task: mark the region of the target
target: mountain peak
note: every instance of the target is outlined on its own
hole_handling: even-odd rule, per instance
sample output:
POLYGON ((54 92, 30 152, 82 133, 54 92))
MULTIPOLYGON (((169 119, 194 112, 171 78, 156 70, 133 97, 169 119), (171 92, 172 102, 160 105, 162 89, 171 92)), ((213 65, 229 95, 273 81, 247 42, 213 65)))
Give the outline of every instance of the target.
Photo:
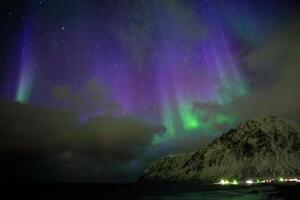
POLYGON ((225 177, 239 179, 246 179, 256 177, 294 176, 300 176, 299 160, 300 156, 300 126, 293 122, 274 116, 263 116, 254 118, 241 124, 236 129, 231 129, 220 137, 215 139, 208 147, 188 154, 183 154, 164 157, 152 163, 141 178, 141 181, 148 182, 202 182, 215 182, 225 177))

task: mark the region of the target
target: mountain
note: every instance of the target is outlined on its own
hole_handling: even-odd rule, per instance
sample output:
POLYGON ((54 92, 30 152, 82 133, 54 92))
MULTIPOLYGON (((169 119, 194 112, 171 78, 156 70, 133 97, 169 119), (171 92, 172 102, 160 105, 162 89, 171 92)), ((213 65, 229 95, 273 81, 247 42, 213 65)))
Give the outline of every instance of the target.
POLYGON ((231 129, 220 137, 216 139, 205 148, 189 153, 168 155, 151 163, 139 180, 139 182, 149 183, 154 182, 200 182, 211 183, 216 182, 223 178, 242 180, 251 178, 268 177, 291 177, 300 175, 300 125, 290 121, 282 119, 278 117, 271 116, 269 117, 258 117, 241 124, 236 129, 231 129))

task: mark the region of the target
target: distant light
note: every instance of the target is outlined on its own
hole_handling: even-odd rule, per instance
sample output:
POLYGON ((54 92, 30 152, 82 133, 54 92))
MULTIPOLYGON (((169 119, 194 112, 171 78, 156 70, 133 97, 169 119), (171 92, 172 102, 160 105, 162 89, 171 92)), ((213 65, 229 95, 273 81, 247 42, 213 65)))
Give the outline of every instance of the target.
POLYGON ((272 179, 269 179, 261 180, 257 179, 253 180, 249 179, 244 182, 243 181, 241 182, 236 181, 238 180, 234 180, 230 181, 226 179, 221 179, 220 182, 219 182, 215 184, 230 185, 237 185, 241 183, 245 183, 250 185, 255 184, 261 183, 265 183, 282 182, 298 182, 299 184, 300 180, 300 179, 294 178, 285 178, 281 177, 277 179, 270 178, 272 179))
POLYGON ((266 181, 265 180, 261 180, 257 179, 255 183, 265 183, 266 181))
POLYGON ((220 184, 224 185, 225 184, 225 180, 222 179, 220 182, 220 184))
POLYGON ((219 183, 220 184, 224 185, 228 185, 229 183, 229 181, 227 180, 222 179, 219 183))
POLYGON ((279 178, 279 181, 282 182, 285 180, 283 178, 279 178))
POLYGON ((290 178, 292 179, 287 179, 287 181, 296 182, 300 182, 300 180, 296 178, 290 178))

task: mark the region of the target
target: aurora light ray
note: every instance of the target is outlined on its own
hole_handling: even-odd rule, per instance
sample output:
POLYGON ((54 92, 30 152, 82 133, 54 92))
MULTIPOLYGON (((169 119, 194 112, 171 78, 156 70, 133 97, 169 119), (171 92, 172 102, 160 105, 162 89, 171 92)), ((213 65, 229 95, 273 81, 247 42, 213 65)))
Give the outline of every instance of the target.
MULTIPOLYGON (((88 64, 93 63, 97 76, 111 96, 122 108, 122 113, 140 117, 145 120, 163 124, 167 129, 167 139, 185 134, 199 132, 209 134, 214 123, 228 122, 233 123, 233 117, 218 112, 210 122, 204 120, 208 115, 205 110, 193 112, 193 102, 210 102, 224 106, 237 96, 245 94, 245 87, 234 57, 234 50, 230 47, 229 40, 225 35, 227 31, 218 22, 220 16, 212 15, 206 10, 197 13, 195 9, 190 10, 191 14, 187 17, 180 12, 185 12, 182 3, 174 2, 153 4, 153 12, 160 15, 159 23, 153 21, 151 12, 146 18, 152 30, 156 28, 160 31, 153 35, 146 33, 135 33, 138 39, 143 36, 143 40, 148 41, 143 44, 146 50, 151 44, 155 44, 156 49, 139 52, 139 40, 126 36, 117 35, 117 40, 110 35, 108 39, 114 46, 104 50, 97 47, 106 45, 107 36, 105 32, 96 37, 86 32, 76 32, 76 29, 87 29, 95 31, 95 27, 80 23, 82 19, 78 16, 74 18, 78 21, 70 37, 64 37, 68 42, 72 42, 75 49, 80 48, 80 52, 91 52, 89 46, 95 42, 97 49, 91 53, 78 54, 78 50, 73 53, 80 57, 78 64, 88 64), (185 30, 186 25, 181 23, 188 19, 194 22, 195 29, 207 29, 208 34, 190 37, 191 33, 185 30), (78 42, 79 38, 93 36, 85 42, 78 42), (164 8, 164 13, 159 9, 164 8), (151 63, 145 61, 151 59, 151 63), (129 46, 134 49, 128 50, 129 46)), ((33 76, 34 54, 31 35, 30 26, 27 26, 22 38, 22 54, 20 72, 16 100, 22 102, 28 101, 33 85, 33 76)), ((91 10, 91 6, 83 5, 84 12, 89 18, 95 15, 94 11, 89 17, 87 10, 91 10)), ((62 54, 66 56, 73 48, 63 47, 62 54)), ((139 25, 133 24, 129 28, 129 33, 132 34, 131 29, 138 30, 139 25)), ((132 14, 127 14, 129 21, 132 14)), ((79 11, 77 6, 73 11, 79 11)), ((57 57, 54 63, 59 62, 57 57)), ((94 113, 102 113, 100 110, 94 113)))
MULTIPOLYGON (((126 2, 105 2, 105 6, 112 7, 113 12, 109 9, 104 11, 85 1, 65 2, 64 6, 68 8, 67 16, 62 8, 57 10, 55 3, 47 2, 52 5, 43 9, 36 5, 36 18, 28 17, 21 35, 21 47, 22 51, 18 72, 14 72, 17 88, 12 97, 15 101, 51 105, 56 105, 51 89, 56 85, 66 85, 76 92, 83 85, 91 80, 96 79, 101 87, 105 89, 106 95, 122 108, 121 114, 130 115, 152 123, 158 123, 164 125, 167 129, 165 137, 156 136, 157 142, 192 134, 212 135, 218 134, 215 127, 221 124, 233 125, 239 118, 232 112, 222 112, 227 106, 239 97, 248 95, 251 91, 248 85, 248 77, 244 76, 244 68, 240 53, 243 48, 247 50, 256 45, 264 36, 264 32, 260 32, 260 28, 266 24, 267 19, 259 20, 253 7, 239 9, 231 11, 231 7, 241 8, 238 2, 233 1, 218 4, 204 1, 155 1, 151 3, 142 0, 126 2), (194 109, 196 104, 212 104, 221 109, 211 111, 206 108, 194 109), (234 18, 236 14, 241 16, 243 11, 248 11, 240 18, 234 18)), ((86 114, 85 118, 95 117, 95 113, 104 113, 100 105, 98 110, 86 114)))
POLYGON ((32 42, 30 26, 27 26, 24 31, 22 35, 21 42, 20 47, 21 45, 21 57, 20 61, 19 78, 16 93, 15 100, 19 102, 24 103, 28 102, 29 98, 30 98, 31 92, 33 85, 33 80, 34 74, 33 70, 35 63, 34 65, 32 47, 31 41, 32 42))
MULTIPOLYGON (((2 129, 5 145, 2 149, 4 160, 3 171, 5 176, 11 174, 14 180, 34 182, 44 180, 70 182, 120 182, 135 182, 150 161, 167 154, 190 152, 203 147, 223 133, 245 121, 259 115, 276 115, 299 123, 300 105, 295 99, 299 99, 299 60, 297 56, 299 36, 299 2, 295 0, 258 1, 242 0, 210 1, 204 0, 38 0, 1 0, 0 5, 0 101, 2 108, 2 129)), ((238 184, 241 180, 224 180, 220 183, 238 184)))
MULTIPOLYGON (((199 41, 199 52, 196 59, 187 65, 192 72, 185 77, 187 69, 183 70, 179 63, 184 63, 179 59, 183 57, 176 52, 179 52, 178 43, 172 43, 167 45, 170 47, 159 53, 164 61, 160 64, 158 68, 168 68, 160 72, 159 79, 163 89, 163 123, 167 128, 167 135, 170 137, 196 131, 212 134, 214 125, 224 123, 233 124, 235 121, 235 116, 221 113, 215 113, 214 118, 204 121, 208 114, 205 110, 194 113, 192 109, 193 102, 210 102, 224 106, 229 103, 235 98, 247 93, 245 82, 237 68, 238 64, 235 62, 233 50, 229 47, 229 42, 225 35, 221 25, 214 25, 218 22, 210 20, 207 24, 210 32, 205 41, 199 41), (175 60, 169 59, 167 62, 166 58, 172 58, 175 60), (161 75, 167 71, 167 75, 161 75), (209 82, 205 82, 202 80, 209 80, 209 82), (168 87, 164 87, 167 83, 168 87), (193 84, 194 81, 198 84, 193 84), (205 85, 205 87, 200 86, 205 85)), ((178 41, 175 39, 172 41, 178 41)))

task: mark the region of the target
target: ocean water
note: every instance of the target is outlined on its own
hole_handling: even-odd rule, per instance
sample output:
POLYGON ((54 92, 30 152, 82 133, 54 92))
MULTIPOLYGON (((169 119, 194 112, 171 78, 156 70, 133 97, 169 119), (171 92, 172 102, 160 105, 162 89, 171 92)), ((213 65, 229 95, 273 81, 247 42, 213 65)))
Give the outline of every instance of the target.
POLYGON ((149 185, 143 184, 94 184, 90 183, 82 184, 69 183, 51 184, 10 184, 2 185, 2 195, 10 197, 6 199, 27 199, 58 200, 69 200, 110 199, 123 200, 127 199, 134 200, 212 200, 216 199, 229 200, 277 200, 300 199, 300 184, 286 184, 239 186, 205 185, 195 184, 153 184, 149 185))

